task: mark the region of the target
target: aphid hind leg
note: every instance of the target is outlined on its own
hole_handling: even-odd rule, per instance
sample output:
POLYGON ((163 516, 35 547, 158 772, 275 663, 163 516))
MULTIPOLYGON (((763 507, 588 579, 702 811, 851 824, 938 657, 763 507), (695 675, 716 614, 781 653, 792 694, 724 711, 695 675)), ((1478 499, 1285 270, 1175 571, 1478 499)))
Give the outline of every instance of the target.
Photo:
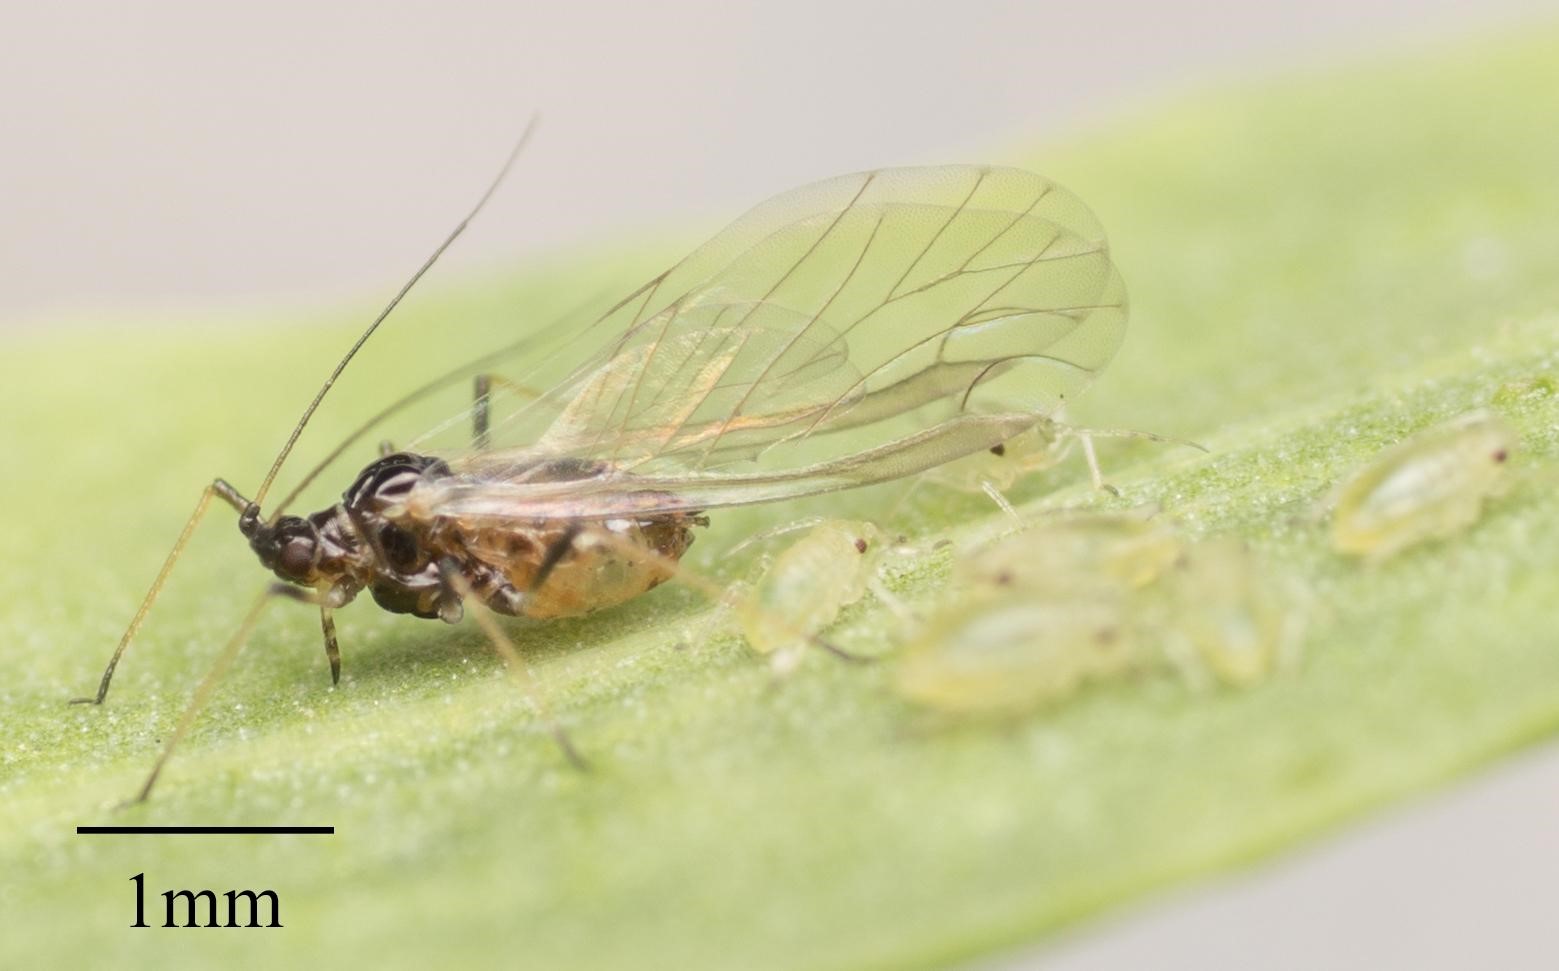
POLYGON ((539 392, 511 381, 498 374, 485 372, 475 375, 473 382, 473 403, 472 410, 473 432, 473 446, 481 451, 490 448, 490 428, 491 414, 490 410, 492 389, 496 386, 518 396, 532 400, 541 397, 539 392))
POLYGON ((176 748, 189 731, 195 719, 208 702, 217 685, 233 664, 252 632, 265 606, 278 597, 297 599, 297 594, 304 592, 280 583, 270 585, 256 600, 195 690, 167 739, 153 767, 137 795, 129 803, 138 803, 146 801, 160 774, 176 748))
POLYGON ((447 558, 440 562, 440 573, 446 587, 460 603, 471 607, 470 613, 504 663, 511 676, 518 682, 567 760, 579 770, 588 770, 588 764, 580 755, 564 729, 552 713, 541 688, 513 641, 505 634, 490 610, 474 592, 463 574, 459 560, 447 558))

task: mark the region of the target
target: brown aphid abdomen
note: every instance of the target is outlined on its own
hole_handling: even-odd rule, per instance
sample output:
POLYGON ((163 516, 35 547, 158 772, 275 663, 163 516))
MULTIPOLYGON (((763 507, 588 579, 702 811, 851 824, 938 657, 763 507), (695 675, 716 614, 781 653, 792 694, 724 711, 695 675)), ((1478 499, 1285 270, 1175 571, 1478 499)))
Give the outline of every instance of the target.
MULTIPOLYGON (((636 520, 618 519, 583 524, 537 521, 519 524, 456 526, 455 539, 466 555, 514 590, 525 594, 517 613, 534 620, 574 616, 621 604, 657 586, 672 576, 672 563, 681 558, 693 541, 691 518, 682 514, 636 520), (644 549, 646 555, 634 556, 634 548, 644 549), (541 576, 549 557, 554 564, 541 576)), ((515 612, 497 597, 488 604, 504 612, 515 612)), ((479 593, 486 584, 476 583, 479 593)))

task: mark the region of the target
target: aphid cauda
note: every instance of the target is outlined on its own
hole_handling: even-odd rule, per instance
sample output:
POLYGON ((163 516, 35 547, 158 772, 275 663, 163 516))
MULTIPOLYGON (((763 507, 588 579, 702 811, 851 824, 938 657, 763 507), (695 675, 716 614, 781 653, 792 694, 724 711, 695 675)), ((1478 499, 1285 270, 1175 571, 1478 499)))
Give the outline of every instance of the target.
POLYGON ((1449 535, 1476 523, 1485 501, 1501 489, 1506 478, 1506 465, 1517 444, 1517 435, 1500 417, 1485 411, 1475 411, 1424 430, 1381 452, 1339 486, 1332 497, 1331 544, 1337 551, 1379 561, 1420 542, 1449 535))
POLYGON ((518 677, 530 678, 492 613, 546 619, 619 604, 671 577, 708 510, 824 493, 908 476, 1008 442, 1075 397, 1113 356, 1124 334, 1127 299, 1099 226, 1084 204, 1052 182, 1015 169, 951 166, 860 173, 819 182, 768 200, 585 326, 574 320, 529 334, 390 403, 314 467, 267 517, 260 509, 304 426, 343 369, 401 298, 465 226, 464 220, 346 354, 310 404, 252 499, 219 479, 207 488, 109 663, 93 701, 104 701, 113 671, 213 497, 236 509, 240 531, 277 582, 256 601, 186 709, 140 794, 145 798, 165 761, 273 596, 318 605, 333 678, 340 672, 332 612, 366 590, 384 609, 452 622, 471 612, 518 677), (417 445, 383 455, 354 476, 339 503, 305 517, 286 513, 301 489, 384 419, 439 387, 475 380, 470 448, 435 454, 417 445))

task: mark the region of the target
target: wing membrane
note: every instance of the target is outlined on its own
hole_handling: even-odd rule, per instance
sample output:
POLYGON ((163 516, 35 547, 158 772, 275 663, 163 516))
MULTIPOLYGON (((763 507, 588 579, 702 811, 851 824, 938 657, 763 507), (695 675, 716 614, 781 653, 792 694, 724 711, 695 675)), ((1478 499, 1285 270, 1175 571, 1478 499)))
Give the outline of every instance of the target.
POLYGON ((1099 226, 1084 204, 1053 183, 1021 170, 955 166, 860 173, 806 186, 762 204, 542 359, 517 370, 515 384, 550 387, 535 398, 511 400, 494 423, 495 448, 456 457, 452 463, 461 475, 421 500, 455 515, 545 518, 702 508, 821 492, 907 474, 1000 442, 1083 389, 1114 353, 1124 335, 1126 299, 1099 226), (564 468, 597 470, 563 483, 548 480, 564 468))

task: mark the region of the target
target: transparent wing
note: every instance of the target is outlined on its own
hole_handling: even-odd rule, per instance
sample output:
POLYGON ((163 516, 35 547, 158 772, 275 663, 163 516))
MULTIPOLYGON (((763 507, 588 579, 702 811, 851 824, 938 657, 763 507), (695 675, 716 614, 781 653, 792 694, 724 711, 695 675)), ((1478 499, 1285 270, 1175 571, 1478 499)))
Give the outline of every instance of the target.
POLYGON ((494 409, 494 447, 451 457, 459 475, 420 497, 430 508, 450 515, 558 517, 705 508, 827 491, 905 475, 1003 441, 1081 390, 1115 353, 1124 333, 1127 299, 1099 226, 1084 204, 1056 184, 1021 170, 956 166, 876 171, 836 178, 786 193, 755 209, 542 358, 510 373, 505 407, 494 409))

